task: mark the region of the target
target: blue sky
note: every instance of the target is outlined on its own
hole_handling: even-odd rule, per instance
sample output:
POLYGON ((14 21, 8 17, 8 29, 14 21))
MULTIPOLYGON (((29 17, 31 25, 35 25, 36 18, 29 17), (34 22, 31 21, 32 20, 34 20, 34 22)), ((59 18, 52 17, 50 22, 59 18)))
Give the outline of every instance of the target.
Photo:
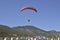
POLYGON ((7 25, 11 27, 16 26, 21 26, 28 25, 32 25, 44 30, 55 30, 60 31, 60 0, 0 0, 0 24, 7 25), (25 12, 20 12, 20 9, 24 7, 26 7, 27 6, 31 6, 37 9, 38 12, 37 13, 33 11, 29 10, 23 11, 25 12), (29 22, 26 20, 30 19, 32 21, 29 22))

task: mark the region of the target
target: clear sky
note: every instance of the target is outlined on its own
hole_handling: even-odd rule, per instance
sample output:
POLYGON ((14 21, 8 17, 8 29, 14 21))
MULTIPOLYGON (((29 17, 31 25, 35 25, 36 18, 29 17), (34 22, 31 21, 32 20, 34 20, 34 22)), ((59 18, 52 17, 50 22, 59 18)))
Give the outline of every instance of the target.
POLYGON ((55 30, 60 31, 60 0, 0 0, 0 24, 6 25, 11 27, 16 26, 21 26, 28 25, 32 25, 44 30, 55 30), (31 6, 37 9, 38 12, 37 13, 33 11, 29 10, 23 11, 25 12, 20 12, 20 9, 24 7, 26 7, 27 6, 31 6), (26 20, 30 19, 32 21, 29 22, 26 20))

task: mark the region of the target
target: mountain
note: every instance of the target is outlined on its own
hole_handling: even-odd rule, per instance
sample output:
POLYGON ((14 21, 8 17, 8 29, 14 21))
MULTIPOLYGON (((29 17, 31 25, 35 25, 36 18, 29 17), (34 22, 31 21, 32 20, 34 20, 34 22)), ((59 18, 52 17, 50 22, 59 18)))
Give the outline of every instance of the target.
POLYGON ((35 35, 39 36, 40 35, 45 36, 49 35, 46 33, 48 32, 41 29, 37 28, 33 26, 16 26, 18 27, 13 27, 13 29, 20 33, 20 35, 32 36, 37 36, 35 35))
POLYGON ((10 28, 9 26, 4 25, 0 25, 0 36, 43 36, 50 37, 54 37, 55 38, 59 36, 60 38, 59 34, 60 36, 60 32, 54 30, 48 31, 43 30, 34 26, 26 25, 28 26, 18 26, 10 28))
POLYGON ((16 31, 5 25, 0 25, 0 36, 13 36, 11 35, 18 33, 16 31))
POLYGON ((50 30, 49 32, 48 30, 49 35, 56 38, 57 37, 59 36, 60 38, 60 32, 54 30, 50 30))

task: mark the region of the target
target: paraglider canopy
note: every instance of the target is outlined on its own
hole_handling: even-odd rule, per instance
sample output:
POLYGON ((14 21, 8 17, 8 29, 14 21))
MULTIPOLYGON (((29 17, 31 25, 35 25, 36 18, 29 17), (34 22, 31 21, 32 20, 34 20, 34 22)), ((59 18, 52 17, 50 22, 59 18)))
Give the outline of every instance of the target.
POLYGON ((38 11, 33 7, 27 6, 29 7, 25 7, 20 10, 21 12, 25 10, 32 10, 36 12, 38 11))

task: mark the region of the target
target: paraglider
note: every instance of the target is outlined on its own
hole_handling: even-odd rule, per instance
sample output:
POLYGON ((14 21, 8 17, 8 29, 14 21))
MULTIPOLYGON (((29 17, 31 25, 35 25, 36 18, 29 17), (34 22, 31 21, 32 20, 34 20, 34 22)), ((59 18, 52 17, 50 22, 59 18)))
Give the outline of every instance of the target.
MULTIPOLYGON (((20 10, 20 12, 22 12, 26 10, 31 10, 37 12, 37 11, 34 7, 28 6, 29 7, 25 7, 20 10)), ((30 19, 28 19, 28 22, 30 22, 30 19)))

